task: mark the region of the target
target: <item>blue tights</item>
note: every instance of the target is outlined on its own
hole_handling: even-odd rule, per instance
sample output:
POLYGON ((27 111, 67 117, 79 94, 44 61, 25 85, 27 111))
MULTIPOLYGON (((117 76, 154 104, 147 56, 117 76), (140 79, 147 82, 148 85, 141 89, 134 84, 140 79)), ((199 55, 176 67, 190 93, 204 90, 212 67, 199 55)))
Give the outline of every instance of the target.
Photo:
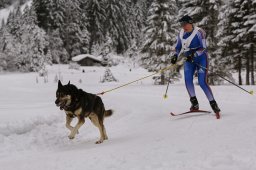
POLYGON ((197 70, 198 76, 198 81, 200 86, 203 90, 209 101, 215 100, 214 99, 214 98, 211 90, 207 82, 207 70, 204 69, 198 66, 199 65, 200 65, 208 69, 208 58, 206 54, 201 55, 203 56, 196 57, 192 63, 190 62, 185 62, 184 68, 185 82, 187 90, 190 96, 191 97, 192 97, 196 96, 193 81, 193 77, 195 73, 196 69, 197 70))

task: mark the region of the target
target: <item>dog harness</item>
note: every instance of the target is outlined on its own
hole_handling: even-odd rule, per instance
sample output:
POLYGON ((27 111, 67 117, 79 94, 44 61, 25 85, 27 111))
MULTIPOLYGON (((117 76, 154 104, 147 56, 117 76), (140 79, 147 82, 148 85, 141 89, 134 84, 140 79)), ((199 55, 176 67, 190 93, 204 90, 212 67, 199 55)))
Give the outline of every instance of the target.
MULTIPOLYGON (((95 101, 97 97, 97 95, 93 95, 95 96, 92 103, 90 107, 88 107, 89 103, 89 102, 86 103, 83 109, 85 110, 81 111, 84 113, 80 114, 84 116, 84 117, 88 117, 92 112, 95 102, 95 101), (86 110, 88 111, 85 111, 86 110)), ((79 108, 80 104, 77 102, 77 98, 74 103, 73 105, 72 102, 69 106, 65 106, 68 107, 64 110, 71 112, 73 114, 67 114, 69 117, 74 118, 78 116, 74 114, 74 111, 79 108), (68 109, 69 107, 69 111, 68 109)))

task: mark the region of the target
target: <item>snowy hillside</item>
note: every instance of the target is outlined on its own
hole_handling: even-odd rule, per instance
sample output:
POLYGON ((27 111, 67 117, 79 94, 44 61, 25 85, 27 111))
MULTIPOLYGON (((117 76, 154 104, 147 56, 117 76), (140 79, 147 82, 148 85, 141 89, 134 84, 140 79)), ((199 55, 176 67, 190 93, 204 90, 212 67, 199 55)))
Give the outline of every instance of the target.
MULTIPOLYGON (((129 66, 118 66, 110 68, 113 74, 119 81, 108 83, 98 83, 104 74, 105 68, 101 67, 84 67, 85 74, 81 70, 69 70, 67 65, 56 65, 48 68, 49 72, 48 81, 45 85, 43 78, 38 78, 39 83, 36 82, 37 73, 22 74, 18 73, 0 74, 0 170, 80 170, 84 169, 93 170, 202 170, 256 170, 256 111, 256 97, 247 94, 233 86, 217 86, 212 88, 223 114, 221 120, 216 120, 213 114, 194 114, 178 117, 171 117, 169 113, 186 111, 190 106, 189 99, 184 84, 176 84, 169 86, 168 99, 164 100, 163 96, 166 86, 155 86, 150 78, 118 90, 105 94, 102 98, 106 108, 114 109, 114 116, 105 119, 105 124, 109 140, 99 145, 93 144, 99 138, 99 132, 88 119, 81 128, 80 132, 74 140, 68 140, 68 131, 65 126, 65 114, 54 105, 57 84, 54 81, 56 75, 61 74, 64 84, 69 81, 88 92, 95 93, 110 89, 127 82, 149 74, 146 70, 139 68, 132 68, 131 72, 129 66)), ((197 85, 196 89, 201 108, 211 110, 208 102, 201 89, 197 85)), ((256 91, 256 87, 244 86, 247 89, 256 91)))

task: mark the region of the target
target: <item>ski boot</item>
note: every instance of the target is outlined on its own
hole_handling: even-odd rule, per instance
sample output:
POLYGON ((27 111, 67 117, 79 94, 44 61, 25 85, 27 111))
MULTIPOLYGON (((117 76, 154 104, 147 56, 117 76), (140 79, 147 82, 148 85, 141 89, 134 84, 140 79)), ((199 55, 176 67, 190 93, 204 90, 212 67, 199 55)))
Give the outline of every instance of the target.
POLYGON ((213 101, 210 101, 210 106, 211 104, 212 109, 215 113, 216 118, 219 119, 220 119, 220 110, 215 100, 211 100, 213 101))
POLYGON ((194 95, 194 97, 191 97, 190 100, 191 104, 192 104, 190 108, 190 111, 195 111, 199 110, 199 104, 197 99, 194 95))

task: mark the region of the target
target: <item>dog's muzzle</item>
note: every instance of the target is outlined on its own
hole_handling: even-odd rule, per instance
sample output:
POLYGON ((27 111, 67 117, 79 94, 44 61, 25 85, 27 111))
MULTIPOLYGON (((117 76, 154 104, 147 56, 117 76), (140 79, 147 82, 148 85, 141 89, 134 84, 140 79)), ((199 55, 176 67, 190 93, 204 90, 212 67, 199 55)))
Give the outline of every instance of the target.
POLYGON ((65 101, 61 102, 60 100, 56 99, 55 103, 57 107, 60 107, 60 111, 61 110, 65 109, 66 105, 65 107, 66 103, 65 101))
POLYGON ((59 104, 59 100, 57 98, 55 101, 56 106, 60 105, 59 104))

